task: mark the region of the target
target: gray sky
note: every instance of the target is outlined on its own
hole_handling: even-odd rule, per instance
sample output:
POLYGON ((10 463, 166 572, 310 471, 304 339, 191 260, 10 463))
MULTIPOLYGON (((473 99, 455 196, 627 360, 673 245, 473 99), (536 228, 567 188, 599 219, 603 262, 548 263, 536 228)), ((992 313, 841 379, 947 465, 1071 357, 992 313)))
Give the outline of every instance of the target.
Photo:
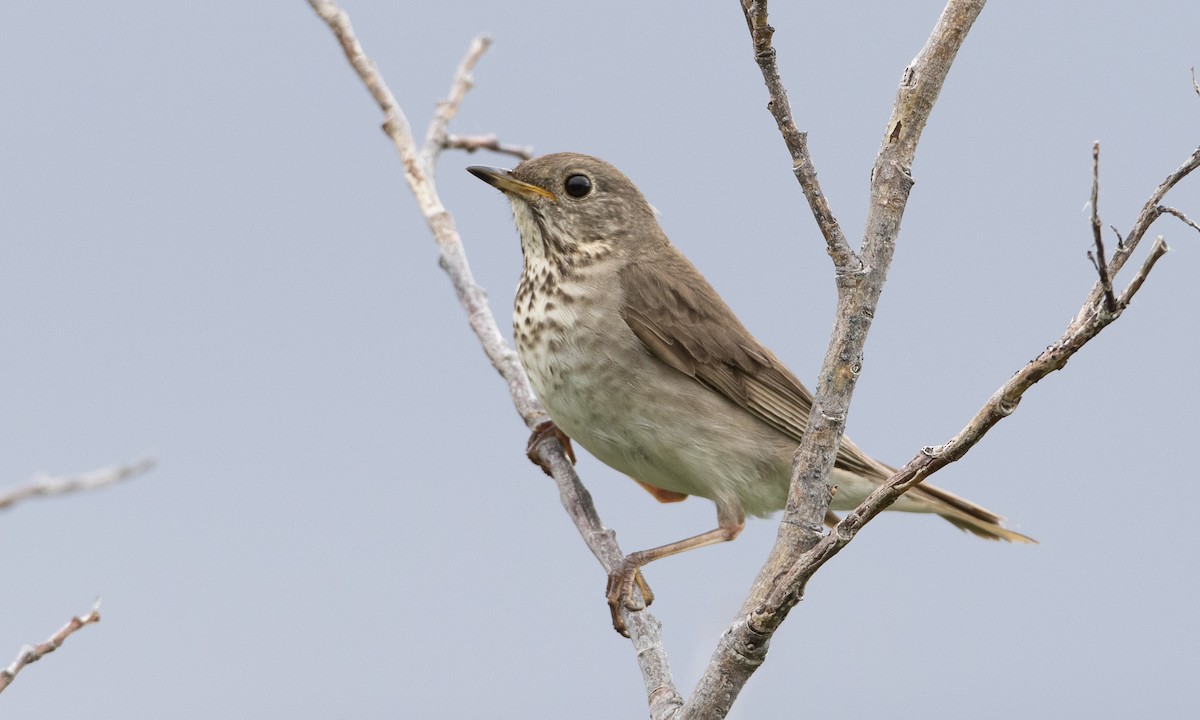
MULTIPOLYGON (((463 319, 369 97, 306 2, 14 3, 0 26, 0 487, 42 471, 70 473, 152 453, 162 463, 150 476, 98 493, 25 503, 0 514, 0 666, 103 596, 103 620, 21 675, 0 700, 4 718, 644 717, 646 700, 629 645, 609 628, 602 572, 565 517, 551 483, 523 457, 526 432, 463 319)), ((1200 653, 1196 538, 1188 519, 1200 500, 1194 464, 1197 338, 1193 312, 1200 239, 1174 221, 1157 226, 1173 247, 1126 316, 1040 387, 965 460, 935 481, 1004 515, 1042 544, 1022 548, 982 542, 930 517, 883 516, 816 578, 737 704, 733 717, 1179 717, 1193 710, 1200 653)), ((1179 0, 1130 4, 1010 2, 987 7, 955 65, 917 154, 915 187, 850 418, 850 435, 880 460, 897 464, 957 431, 1001 382, 1058 336, 1090 287, 1088 200, 1091 141, 1102 140, 1102 219, 1125 231, 1148 193, 1196 147, 1200 101, 1190 88, 1200 4, 1179 0)), ((806 380, 817 374, 834 308, 830 266, 771 118, 738 3, 475 3, 347 3, 358 33, 420 132, 474 33, 495 35, 453 131, 499 133, 507 142, 596 154, 624 169, 661 212, 663 225, 756 334, 806 380)), ((869 170, 902 69, 925 41, 941 3, 778 3, 772 15, 782 72, 832 206, 851 237, 862 227, 869 170)), ((774 522, 758 520, 736 542, 659 562, 648 569, 677 682, 689 690, 774 540, 774 522)), ((439 186, 506 333, 521 256, 506 201, 461 168, 509 159, 446 153, 439 186)), ((713 504, 698 498, 667 507, 588 456, 578 466, 605 520, 628 552, 712 528, 713 504)), ((1200 216, 1200 180, 1175 191, 1169 202, 1200 216)))

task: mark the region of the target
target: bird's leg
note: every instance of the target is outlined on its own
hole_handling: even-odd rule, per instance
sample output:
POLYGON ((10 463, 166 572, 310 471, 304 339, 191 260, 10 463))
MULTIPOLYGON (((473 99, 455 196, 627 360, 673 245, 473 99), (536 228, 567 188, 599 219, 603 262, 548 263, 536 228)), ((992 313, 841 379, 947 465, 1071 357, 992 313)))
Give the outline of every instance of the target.
POLYGON ((552 475, 550 467, 541 460, 536 450, 538 444, 544 439, 551 436, 556 437, 562 445, 565 454, 572 464, 576 464, 576 457, 569 437, 564 433, 551 421, 547 420, 539 424, 534 428, 528 441, 526 450, 527 456, 532 462, 542 468, 547 475, 552 475))
POLYGON ((606 594, 612 617, 614 629, 622 635, 628 637, 628 630, 620 614, 621 607, 631 611, 640 611, 652 602, 654 597, 641 573, 641 567, 656 560, 694 549, 732 540, 738 536, 744 527, 744 514, 741 507, 729 508, 718 504, 718 528, 698 535, 651 549, 634 552, 626 556, 619 567, 609 575, 606 594), (635 599, 633 589, 635 582, 641 592, 642 600, 635 599))

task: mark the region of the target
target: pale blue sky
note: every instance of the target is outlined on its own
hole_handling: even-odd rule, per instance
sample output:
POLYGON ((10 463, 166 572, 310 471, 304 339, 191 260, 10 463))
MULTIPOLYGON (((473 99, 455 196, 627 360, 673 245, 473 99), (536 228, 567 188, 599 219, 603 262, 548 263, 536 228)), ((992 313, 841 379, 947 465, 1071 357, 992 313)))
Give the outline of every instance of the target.
MULTIPOLYGON (((25 503, 0 514, 0 666, 102 596, 104 620, 22 674, 0 700, 4 718, 644 717, 646 700, 629 644, 610 630, 602 572, 561 511, 553 485, 523 457, 526 434, 464 321, 372 102, 307 2, 217 2, 15 3, 0 30, 0 487, 41 471, 66 474, 152 453, 161 463, 152 474, 106 492, 25 503)), ((1200 499, 1194 463, 1198 340, 1193 312, 1200 239, 1174 221, 1157 226, 1172 247, 1126 316, 1025 399, 1018 412, 936 482, 1003 514, 1042 544, 1021 548, 982 542, 930 517, 882 517, 815 579, 736 706, 734 717, 1179 717, 1193 710, 1200 651, 1193 511, 1200 499)), ((1102 140, 1102 219, 1125 230, 1148 193, 1197 146, 1200 102, 1191 88, 1200 5, 1166 0, 1139 4, 1014 2, 989 5, 966 43, 923 139, 913 172, 917 180, 850 418, 850 433, 867 452, 894 464, 956 432, 995 388, 1061 332, 1090 287, 1088 200, 1092 141, 1102 140)), ((774 126, 738 4, 346 2, 357 30, 420 133, 473 34, 495 36, 453 132, 498 132, 507 142, 600 155, 625 170, 662 214, 663 225, 755 333, 807 381, 818 371, 834 304, 830 266, 774 126)), ((941 3, 777 3, 772 16, 782 72, 833 209, 852 238, 861 230, 870 165, 902 70, 922 45, 941 3)), ((647 570, 678 683, 689 691, 774 539, 774 522, 758 520, 736 542, 659 562, 647 570)), ((509 158, 446 153, 439 166, 440 188, 505 332, 521 257, 506 201, 461 168, 509 158)), ((626 551, 712 528, 713 506, 700 498, 667 507, 588 456, 578 469, 626 551)), ((1200 216, 1200 181, 1189 182, 1169 202, 1200 216)))

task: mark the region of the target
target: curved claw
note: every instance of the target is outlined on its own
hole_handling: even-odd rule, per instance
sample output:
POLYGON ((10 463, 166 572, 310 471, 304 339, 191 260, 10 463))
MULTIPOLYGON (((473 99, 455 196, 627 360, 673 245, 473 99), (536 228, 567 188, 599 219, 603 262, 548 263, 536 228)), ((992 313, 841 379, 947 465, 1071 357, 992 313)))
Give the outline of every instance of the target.
POLYGON ((557 438, 562 446, 565 454, 572 464, 576 464, 576 457, 569 437, 564 433, 551 421, 544 421, 534 428, 527 443, 526 453, 530 461, 542 468, 547 475, 552 475, 550 467, 542 462, 536 450, 538 444, 547 437, 552 436, 557 438))
POLYGON ((614 629, 623 636, 629 637, 628 629, 620 614, 621 607, 634 612, 643 610, 653 602, 654 594, 645 580, 639 565, 632 556, 625 558, 620 567, 608 576, 606 591, 606 597, 611 613, 614 629), (635 583, 640 593, 636 595, 633 591, 635 583))

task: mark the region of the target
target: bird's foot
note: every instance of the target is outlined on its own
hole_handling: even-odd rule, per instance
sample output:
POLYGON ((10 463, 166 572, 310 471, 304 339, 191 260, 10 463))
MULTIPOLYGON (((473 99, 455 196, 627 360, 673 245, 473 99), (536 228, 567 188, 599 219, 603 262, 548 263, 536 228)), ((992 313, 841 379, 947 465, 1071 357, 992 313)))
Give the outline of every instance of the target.
POLYGON ((614 629, 624 637, 629 637, 628 629, 620 614, 621 607, 634 612, 644 609, 654 601, 654 594, 645 580, 640 568, 633 556, 625 558, 620 567, 608 576, 606 596, 611 613, 614 629), (634 594, 635 583, 640 593, 640 597, 634 594))
POLYGON ((563 448, 565 454, 572 464, 576 464, 576 457, 569 437, 558 428, 553 422, 548 420, 538 424, 533 430, 527 444, 526 453, 528 458, 535 464, 542 468, 547 475, 552 475, 549 465, 542 460, 537 452, 537 446, 540 442, 548 437, 554 437, 558 439, 563 448))

